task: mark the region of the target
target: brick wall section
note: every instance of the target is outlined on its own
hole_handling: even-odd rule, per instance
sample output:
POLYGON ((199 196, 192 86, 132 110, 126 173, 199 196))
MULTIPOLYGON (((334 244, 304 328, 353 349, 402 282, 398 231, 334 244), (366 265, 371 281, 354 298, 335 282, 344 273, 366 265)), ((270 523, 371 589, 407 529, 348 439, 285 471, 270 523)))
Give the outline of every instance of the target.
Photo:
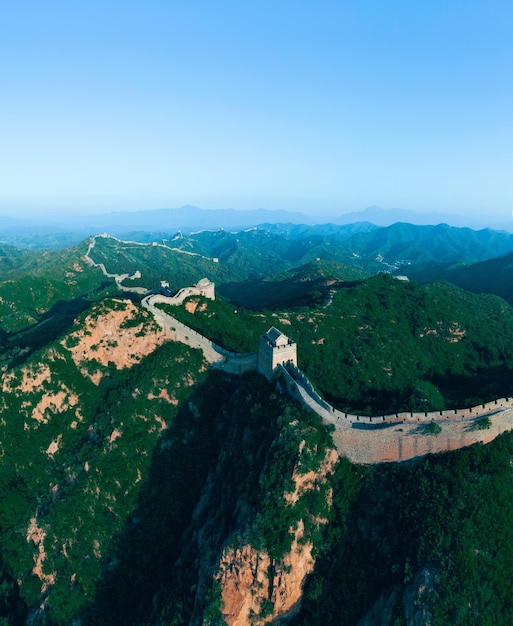
POLYGON ((298 368, 288 364, 285 368, 280 369, 288 381, 287 388, 297 387, 292 393, 297 397, 305 398, 306 395, 309 399, 308 406, 334 423, 342 419, 350 423, 354 422, 371 424, 390 423, 418 422, 429 423, 433 420, 442 423, 448 420, 459 421, 484 417, 507 408, 513 408, 513 398, 502 398, 470 408, 454 409, 442 411, 422 412, 403 412, 386 415, 371 416, 355 415, 340 411, 325 401, 314 389, 307 377, 298 368))
POLYGON ((197 349, 201 349, 206 360, 211 366, 231 374, 241 375, 247 372, 256 370, 258 353, 256 352, 244 354, 231 352, 219 346, 188 326, 182 323, 172 316, 157 308, 154 303, 166 301, 165 297, 158 295, 152 295, 142 299, 142 305, 151 312, 167 337, 173 341, 178 341, 197 349))
MULTIPOLYGON (((279 364, 278 368, 282 375, 281 388, 308 408, 314 411, 326 422, 335 425, 333 437, 338 453, 356 463, 369 464, 404 461, 429 454, 455 450, 478 442, 488 443, 504 431, 513 430, 513 398, 503 398, 475 407, 454 410, 416 413, 404 412, 389 415, 367 416, 350 414, 338 410, 323 399, 300 369, 289 363, 285 366, 279 364), (427 433, 426 426, 433 420, 441 425, 442 431, 437 437, 427 433), (485 416, 490 419, 491 425, 489 429, 481 430, 475 428, 479 418, 485 416)), ((143 299, 143 305, 154 314, 156 320, 169 338, 202 350, 207 361, 214 367, 232 374, 240 375, 257 369, 258 352, 243 354, 233 353, 225 350, 153 305, 157 297, 151 296, 143 299)))
POLYGON ((333 436, 338 452, 353 462, 368 464, 404 461, 430 454, 451 451, 479 442, 488 443, 500 434, 513 429, 513 398, 501 398, 479 406, 457 410, 415 413, 406 412, 382 416, 364 416, 348 414, 334 408, 317 394, 308 380, 300 370, 289 366, 281 368, 284 390, 305 406, 316 412, 324 421, 335 425, 333 436), (429 434, 426 427, 433 419, 443 428, 438 436, 429 434), (479 417, 488 416, 491 428, 483 430, 477 428, 479 417))

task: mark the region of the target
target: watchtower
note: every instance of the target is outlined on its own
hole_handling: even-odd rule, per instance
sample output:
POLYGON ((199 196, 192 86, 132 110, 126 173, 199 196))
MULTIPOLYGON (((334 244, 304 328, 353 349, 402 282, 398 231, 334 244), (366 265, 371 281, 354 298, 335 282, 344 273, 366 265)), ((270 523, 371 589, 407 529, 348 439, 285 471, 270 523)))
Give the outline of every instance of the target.
POLYGON ((201 295, 212 300, 215 300, 215 284, 207 278, 203 278, 195 286, 199 293, 201 295))
POLYGON ((265 375, 269 380, 278 365, 284 365, 289 362, 297 367, 297 344, 281 332, 274 327, 271 327, 266 334, 260 337, 258 357, 258 371, 265 375))

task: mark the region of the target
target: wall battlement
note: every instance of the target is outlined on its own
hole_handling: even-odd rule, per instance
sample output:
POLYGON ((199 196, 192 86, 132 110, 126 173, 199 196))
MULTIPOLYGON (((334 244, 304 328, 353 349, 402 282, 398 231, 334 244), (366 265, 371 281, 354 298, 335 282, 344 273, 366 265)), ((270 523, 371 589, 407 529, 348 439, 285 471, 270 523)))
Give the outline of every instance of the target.
POLYGON ((444 411, 420 412, 399 412, 394 414, 373 416, 355 415, 338 410, 323 399, 297 365, 297 346, 293 341, 273 327, 260 339, 258 352, 244 355, 227 351, 154 306, 155 302, 167 300, 161 296, 153 295, 143 299, 142 304, 153 313, 158 323, 170 334, 170 338, 201 349, 211 366, 233 374, 241 375, 246 372, 257 370, 270 380, 276 371, 282 372, 282 376, 278 383, 283 391, 319 415, 323 421, 334 425, 333 439, 339 453, 355 463, 376 463, 404 461, 428 454, 455 450, 478 442, 488 443, 503 432, 513 429, 513 398, 502 398, 474 407, 444 411), (428 433, 425 427, 433 420, 442 426, 442 433, 436 437, 428 433), (490 417, 490 428, 483 430, 477 428, 479 417, 490 417))
POLYGON ((266 334, 260 337, 257 370, 270 380, 273 374, 280 365, 283 366, 288 364, 297 368, 297 344, 274 327, 271 327, 266 334))
POLYGON ((513 408, 513 397, 500 398, 490 402, 466 408, 424 412, 400 412, 392 414, 372 416, 352 414, 338 410, 323 399, 315 390, 310 382, 299 368, 288 365, 280 369, 285 378, 287 391, 294 397, 301 399, 308 395, 309 401, 308 406, 325 418, 329 416, 331 421, 344 421, 348 423, 363 423, 379 425, 385 423, 394 424, 407 423, 428 423, 432 421, 443 422, 449 420, 458 421, 475 419, 485 416, 489 416, 507 409, 513 408))

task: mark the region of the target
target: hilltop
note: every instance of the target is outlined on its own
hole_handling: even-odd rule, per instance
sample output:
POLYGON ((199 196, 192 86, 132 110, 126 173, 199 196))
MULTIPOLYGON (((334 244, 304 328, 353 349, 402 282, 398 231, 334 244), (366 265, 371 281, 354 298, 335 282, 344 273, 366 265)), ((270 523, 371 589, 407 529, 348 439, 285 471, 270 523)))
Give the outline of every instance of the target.
MULTIPOLYGON (((407 464, 366 465, 350 463, 337 452, 333 429, 293 400, 278 393, 275 382, 253 372, 238 377, 209 367, 201 351, 173 340, 141 304, 143 292, 176 291, 207 276, 216 282, 216 300, 193 295, 171 314, 230 351, 254 351, 261 333, 277 325, 298 343, 300 365, 320 392, 338 408, 371 415, 403 409, 423 411, 469 406, 512 394, 511 332, 513 309, 499 296, 474 294, 446 282, 427 285, 397 279, 380 271, 399 260, 391 246, 381 260, 372 259, 375 243, 363 257, 308 234, 296 241, 280 234, 257 231, 233 234, 220 231, 145 243, 98 236, 64 250, 37 252, 6 247, 0 269, 2 373, 0 482, 4 498, 0 507, 0 618, 7 624, 223 624, 263 624, 279 618, 293 624, 413 624, 422 619, 430 624, 510 623, 513 610, 506 582, 511 577, 512 435, 506 432, 493 442, 407 464)), ((488 439, 496 434, 494 424, 476 423, 488 439)))

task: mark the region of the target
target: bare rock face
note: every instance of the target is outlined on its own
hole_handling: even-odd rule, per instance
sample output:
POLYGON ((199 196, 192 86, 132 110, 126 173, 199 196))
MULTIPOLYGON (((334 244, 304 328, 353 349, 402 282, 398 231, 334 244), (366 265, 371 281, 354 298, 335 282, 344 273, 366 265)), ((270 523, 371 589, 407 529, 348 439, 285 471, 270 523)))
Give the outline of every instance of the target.
MULTIPOLYGON (((312 553, 314 545, 304 535, 304 525, 302 519, 291 532, 293 538, 290 550, 279 563, 272 560, 266 550, 258 550, 248 544, 238 548, 230 547, 223 553, 216 578, 221 588, 222 615, 228 626, 243 626, 264 624, 272 622, 285 621, 299 610, 305 579, 313 571, 315 562, 312 553)), ((320 483, 326 481, 338 457, 334 450, 329 450, 319 471, 301 475, 296 469, 293 476, 295 487, 294 492, 284 494, 284 502, 294 502, 303 494, 320 483)), ((318 525, 325 524, 327 520, 319 519, 318 525)))
POLYGON ((432 626, 432 617, 429 606, 430 597, 434 589, 434 582, 435 570, 427 568, 421 568, 416 574, 411 582, 401 592, 398 586, 381 595, 358 623, 358 626, 393 626, 394 620, 394 610, 401 604, 404 614, 404 625, 409 626, 432 626))
POLYGON ((83 374, 89 376, 97 385, 101 379, 101 368, 113 363, 117 369, 121 369, 132 366, 164 342, 164 335, 151 317, 129 300, 113 300, 108 304, 103 303, 87 316, 84 322, 67 338, 65 346, 71 353, 74 362, 81 370, 83 374), (98 364, 98 368, 91 367, 94 363, 98 364))
POLYGON ((383 593, 376 601, 373 606, 369 609, 362 619, 358 622, 358 626, 392 626, 393 622, 394 609, 398 599, 398 589, 394 588, 392 591, 383 593))
POLYGON ((219 581, 222 591, 223 617, 229 626, 246 626, 250 623, 257 624, 267 623, 279 616, 289 615, 299 606, 304 580, 313 570, 312 543, 307 543, 303 545, 299 543, 303 535, 303 526, 301 523, 296 531, 290 552, 286 554, 282 562, 278 564, 271 560, 267 552, 257 550, 248 544, 239 549, 230 549, 223 556, 219 581))

